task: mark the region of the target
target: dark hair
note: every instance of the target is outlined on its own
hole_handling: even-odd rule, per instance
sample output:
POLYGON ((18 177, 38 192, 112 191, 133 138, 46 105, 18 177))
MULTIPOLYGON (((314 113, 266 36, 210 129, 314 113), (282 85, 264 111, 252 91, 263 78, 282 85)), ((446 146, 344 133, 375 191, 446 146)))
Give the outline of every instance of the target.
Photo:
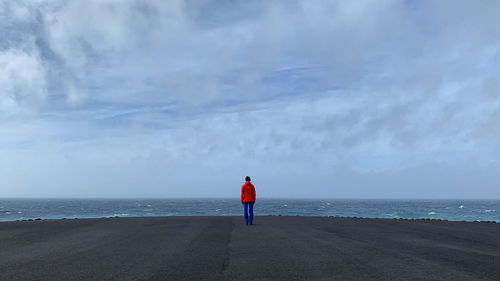
POLYGON ((248 176, 246 176, 245 180, 247 181, 251 181, 250 177, 248 176))

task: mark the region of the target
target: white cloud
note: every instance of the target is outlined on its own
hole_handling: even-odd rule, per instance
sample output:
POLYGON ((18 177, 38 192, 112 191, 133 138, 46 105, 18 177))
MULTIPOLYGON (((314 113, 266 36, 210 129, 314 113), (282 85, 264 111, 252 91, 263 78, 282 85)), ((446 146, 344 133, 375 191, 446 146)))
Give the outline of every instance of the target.
MULTIPOLYGON (((108 171, 122 185, 143 173, 150 176, 151 194, 180 194, 185 192, 173 189, 162 193, 160 186, 172 178, 179 185, 194 172, 209 178, 222 169, 237 173, 251 170, 272 182, 273 171, 280 176, 294 174, 297 184, 287 180, 297 190, 310 179, 319 186, 328 184, 330 172, 336 174, 344 185, 349 185, 351 176, 356 178, 357 190, 362 193, 364 185, 380 176, 379 189, 389 195, 394 188, 384 187, 392 173, 398 174, 397 182, 417 181, 419 172, 433 177, 430 166, 452 175, 453 169, 464 171, 463 178, 473 162, 480 165, 480 172, 487 174, 491 182, 498 179, 492 174, 498 167, 491 157, 500 151, 498 123, 500 100, 498 75, 500 68, 500 22, 496 20, 497 2, 486 2, 482 5, 465 1, 414 2, 396 1, 245 1, 228 3, 216 1, 71 1, 29 2, 1 3, 0 50, 0 110, 11 117, 9 122, 0 124, 2 158, 0 167, 15 159, 23 166, 29 157, 36 165, 24 165, 26 173, 39 169, 52 173, 59 167, 72 175, 59 184, 50 180, 50 185, 79 184, 77 179, 88 178, 96 172, 95 187, 101 179, 112 185, 103 171, 108 171), (19 112, 32 112, 31 118, 19 117, 19 112), (54 165, 45 167, 50 158, 54 165), (161 167, 171 170, 166 175, 161 167)), ((450 179, 450 187, 441 187, 440 196, 464 187, 450 179)), ((408 187, 407 195, 425 197, 414 183, 408 187)), ((316 187, 317 194, 331 194, 328 188, 316 187)), ((17 179, 21 186, 29 186, 31 182, 17 179)), ((277 186, 268 195, 280 194, 277 186)), ((216 182, 228 182, 219 177, 216 182)))
POLYGON ((66 90, 67 92, 67 102, 72 105, 75 105, 80 104, 85 100, 86 96, 85 94, 78 91, 73 85, 69 85, 66 90))
POLYGON ((0 114, 5 115, 23 113, 25 114, 37 109, 43 102, 46 96, 47 89, 46 88, 45 73, 46 71, 43 63, 37 54, 33 50, 29 53, 18 50, 9 49, 5 51, 0 51, 0 114))

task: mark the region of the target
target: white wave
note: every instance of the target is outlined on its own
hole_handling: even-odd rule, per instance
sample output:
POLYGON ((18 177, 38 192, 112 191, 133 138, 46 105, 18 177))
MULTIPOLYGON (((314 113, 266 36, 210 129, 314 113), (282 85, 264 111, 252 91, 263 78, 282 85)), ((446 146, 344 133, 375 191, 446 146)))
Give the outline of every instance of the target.
POLYGON ((462 209, 464 208, 464 205, 460 205, 459 208, 462 209))
POLYGON ((20 214, 23 212, 19 211, 16 213, 20 214))
POLYGON ((130 214, 124 213, 120 214, 115 214, 112 216, 127 216, 130 214))
POLYGON ((285 204, 280 207, 287 207, 289 205, 285 204))
POLYGON ((492 212, 496 212, 496 210, 490 209, 486 209, 488 210, 483 211, 487 213, 492 212))
POLYGON ((435 215, 436 213, 432 211, 427 214, 429 215, 435 215))

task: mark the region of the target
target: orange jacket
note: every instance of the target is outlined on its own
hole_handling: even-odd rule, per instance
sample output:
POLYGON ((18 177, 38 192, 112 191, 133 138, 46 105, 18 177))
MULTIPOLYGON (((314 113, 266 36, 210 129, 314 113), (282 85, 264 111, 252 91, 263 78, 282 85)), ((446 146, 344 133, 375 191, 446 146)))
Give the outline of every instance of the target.
POLYGON ((241 189, 241 202, 254 202, 256 199, 256 194, 255 189, 253 185, 250 181, 246 181, 243 185, 241 189))

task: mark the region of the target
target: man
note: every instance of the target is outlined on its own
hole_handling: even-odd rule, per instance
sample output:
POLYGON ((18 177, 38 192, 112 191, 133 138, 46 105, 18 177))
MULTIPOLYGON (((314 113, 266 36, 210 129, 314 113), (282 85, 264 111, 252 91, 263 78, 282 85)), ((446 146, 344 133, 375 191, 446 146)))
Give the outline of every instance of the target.
POLYGON ((251 224, 249 225, 253 225, 253 206, 255 202, 256 198, 256 194, 255 189, 253 185, 249 176, 246 176, 245 181, 246 181, 243 185, 241 189, 241 201, 244 207, 244 216, 246 225, 251 224))

